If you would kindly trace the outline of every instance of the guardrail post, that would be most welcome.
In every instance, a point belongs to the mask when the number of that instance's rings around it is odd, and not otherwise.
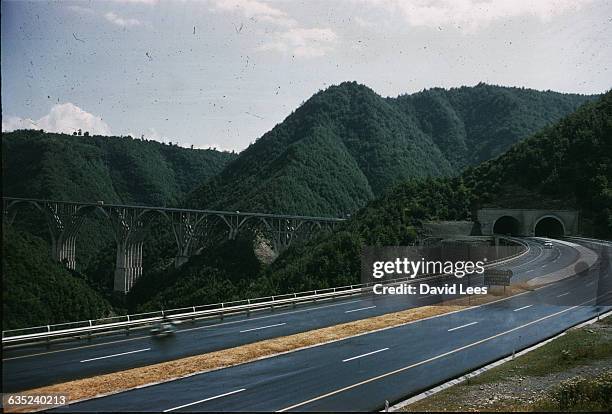
[[[272,313],[274,310],[274,305],[273,303],[275,299],[274,296],[271,296],[272,301],[271,308]]]
[[[192,306],[192,312],[193,314],[191,320],[193,324],[195,321],[195,313],[196,311],[195,306]]]
[[[315,288],[314,293],[314,295],[317,295],[317,291]],[[314,299],[313,299],[316,304],[317,301],[316,296]]]
[[[222,321],[224,318],[224,310],[223,312],[224,307],[224,303],[222,301],[221,306],[221,310],[222,308],[220,318]]]
[[[296,308],[296,301],[293,301],[292,306],[292,308]],[[297,299],[297,293],[294,292],[294,299]]]
[[[332,295],[332,301],[335,301],[336,297],[335,295]],[[333,293],[336,293],[336,287],[333,288]]]
[[[126,326],[126,336],[129,336],[129,326]],[[130,316],[129,314],[125,316],[127,316],[127,321],[130,322]]]
[[[92,333],[91,329],[88,332],[88,340],[90,343],[91,339],[91,335]],[[90,318],[89,323],[89,327],[91,328],[92,326],[92,321]]]
[[[47,336],[46,341],[46,347],[49,348],[50,348],[50,336]],[[47,325],[47,331],[49,334],[51,330],[50,329],[50,325]]]
[[[246,314],[248,318],[249,315],[250,317],[250,308],[247,308]],[[250,307],[251,304],[250,299],[247,299],[247,303]]]

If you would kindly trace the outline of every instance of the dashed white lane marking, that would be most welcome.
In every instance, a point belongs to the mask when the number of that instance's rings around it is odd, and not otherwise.
[[[592,282],[587,283],[586,286],[590,286],[594,284],[593,280]]]
[[[416,367],[421,366],[448,356],[479,345],[524,328],[535,324],[545,320],[570,311],[595,300],[591,299],[583,303],[573,306],[524,324],[496,334],[491,336],[451,350],[421,361],[372,377],[350,385],[331,391],[281,409],[276,412],[284,412],[298,408],[303,406],[346,391],[406,371]]]
[[[266,326],[254,328],[247,329],[245,330],[241,330],[240,333],[242,333],[259,330],[274,327],[286,325],[286,323],[280,323],[278,324],[268,325]]]
[[[376,308],[376,306],[368,306],[370,307],[366,307],[350,310],[345,311],[345,313],[349,313],[354,312],[365,310]]]
[[[219,395],[211,397],[197,401],[164,410],[163,412],[169,412],[190,406],[209,401],[223,397],[241,392],[247,390],[243,388],[243,389],[236,390]]]
[[[146,348],[144,349],[143,349],[131,351],[115,354],[99,357],[82,360],[80,362],[82,363],[87,362],[104,359],[131,354],[148,351],[151,348]]]
[[[512,310],[514,311],[512,312],[516,312],[521,310],[526,309],[534,305],[527,305],[522,307]]]
[[[476,322],[473,322],[463,325],[449,329],[448,328],[448,332],[454,331],[460,329],[473,325],[477,324],[478,322],[474,321]]]
[[[565,296],[569,294],[571,292],[567,292],[563,293],[559,295],[557,295],[557,298]]]
[[[367,353],[352,357],[342,360],[342,362],[346,362],[350,361],[364,357],[378,353],[388,350],[390,348],[386,347],[388,348],[383,348],[378,350]]]

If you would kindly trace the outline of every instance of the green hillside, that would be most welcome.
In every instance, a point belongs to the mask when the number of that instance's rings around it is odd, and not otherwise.
[[[503,155],[466,171],[459,177],[408,181],[393,188],[380,198],[370,203],[346,224],[342,230],[330,236],[291,248],[266,270],[260,284],[279,292],[307,289],[357,282],[359,278],[359,254],[363,245],[405,245],[414,242],[421,231],[421,223],[425,220],[461,220],[472,219],[472,212],[479,207],[488,206],[523,208],[574,208],[579,210],[592,236],[612,239],[612,92],[608,92],[600,100],[586,105],[553,126],[548,127],[514,146]]]
[[[86,201],[103,200],[107,202],[141,203],[148,205],[176,205],[185,194],[207,179],[218,173],[227,163],[235,158],[235,154],[210,150],[191,149],[128,137],[75,136],[30,130],[21,130],[2,134],[2,159],[3,195],[7,196]]]
[[[189,195],[188,204],[194,206],[206,203],[212,208],[223,209],[313,215],[343,216],[358,209],[393,185],[409,179],[453,175],[472,165],[500,154],[512,145],[574,110],[593,97],[484,85],[449,89],[433,89],[396,98],[382,98],[367,87],[353,82],[346,82],[317,93],[282,122],[244,151],[217,176]]]
[[[500,157],[468,169],[458,177],[408,180],[390,189],[363,208],[333,234],[320,236],[304,244],[292,246],[267,268],[263,269],[258,278],[248,283],[250,296],[285,293],[359,282],[360,254],[363,245],[405,245],[413,243],[422,231],[423,220],[471,220],[474,209],[484,206],[578,208],[595,236],[612,238],[612,91],[597,101],[586,105],[554,125],[546,128],[514,146]],[[187,277],[179,273],[172,276],[173,284],[155,292],[155,298],[138,297],[143,309],[155,305],[159,297],[170,297],[177,283],[183,291],[202,292],[211,282],[205,277]],[[197,295],[190,295],[189,302],[197,302]],[[175,299],[173,305],[190,306]],[[215,278],[215,287],[221,282]],[[199,296],[203,300],[210,297]]]
[[[3,309],[3,330],[20,327],[43,325],[62,322],[97,318],[112,315],[112,306],[98,292],[90,287],[83,277],[68,270],[62,265],[51,259],[47,244],[39,238],[15,231],[6,227],[3,231],[2,251]]]
[[[189,149],[127,137],[75,136],[28,130],[2,133],[2,160],[3,196],[10,196],[82,201],[99,201],[168,206],[177,205],[187,192],[221,170],[225,164],[235,158],[235,154],[210,150]],[[102,218],[87,218],[80,229],[76,243],[77,272],[70,273],[51,260],[47,225],[40,213],[29,209],[21,209],[10,229],[12,237],[10,246],[24,248],[26,241],[35,246],[38,252],[31,257],[24,253],[3,255],[3,270],[7,283],[2,293],[13,303],[5,320],[11,326],[45,324],[51,314],[55,321],[66,321],[84,317],[101,317],[102,313],[98,300],[110,308],[109,302],[120,308],[125,305],[112,294],[116,248],[111,226]],[[152,224],[145,243],[144,267],[149,269],[170,264],[175,252],[169,225],[159,221]],[[47,295],[40,289],[31,289],[24,297],[18,285],[28,289],[33,282],[37,286],[53,288],[49,283],[56,283],[63,289],[78,285],[73,294],[66,290],[62,294],[76,302],[64,307],[52,296]],[[26,310],[15,301],[39,302],[34,312],[28,315],[18,315],[13,312]],[[47,265],[53,266],[50,276],[54,282],[43,280],[43,268]]]

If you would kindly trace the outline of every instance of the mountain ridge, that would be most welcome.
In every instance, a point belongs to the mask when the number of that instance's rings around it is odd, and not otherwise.
[[[217,175],[189,194],[186,201],[188,206],[220,209],[312,215],[345,216],[358,209],[393,185],[408,179],[455,175],[467,167],[502,153],[511,145],[555,121],[595,97],[485,85],[447,89],[435,88],[395,98],[383,98],[366,86],[353,82],[344,82],[316,93],[285,119],[242,152]],[[296,172],[294,165],[300,162],[306,167]],[[338,165],[329,162],[325,157],[334,157]],[[473,102],[480,110],[469,110]]]

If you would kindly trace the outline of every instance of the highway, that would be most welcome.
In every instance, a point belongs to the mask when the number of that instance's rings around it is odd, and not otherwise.
[[[253,313],[251,317],[241,316],[226,317],[223,321],[215,320],[199,321],[179,325],[179,330],[173,338],[160,339],[152,338],[145,330],[128,336],[124,334],[95,338],[90,342],[85,341],[53,345],[49,350],[44,346],[11,349],[3,351],[3,392],[11,392],[138,367],[237,346],[262,340],[306,331],[439,302],[453,297],[440,295],[414,296],[386,296],[356,296],[341,300],[323,302],[301,306],[296,309],[287,308]],[[551,250],[543,249],[538,241],[530,241],[530,252],[512,262],[516,277],[528,275],[531,270],[549,266],[552,271],[576,260],[576,253],[572,248],[560,244]]]
[[[351,407],[368,410],[380,407],[385,399],[392,401],[489,362],[551,335],[593,315],[596,310],[589,302],[575,308],[569,307],[593,298],[599,293],[609,291],[609,281],[602,281],[598,263],[585,275],[576,276],[545,288],[500,302],[322,346],[164,384],[81,403],[70,407],[75,410],[156,410],[183,401],[192,402],[223,395],[183,409],[204,410],[276,410],[299,403],[289,399],[310,395],[305,401],[367,379],[367,375],[385,374],[399,367],[434,359],[404,371],[417,371],[425,365],[432,365],[427,379],[419,378],[411,388],[409,380],[400,380],[401,387],[377,387],[388,382],[397,383],[396,375],[403,379],[403,371],[357,387],[374,387],[375,394],[369,394],[368,405],[351,396],[351,388],[295,408],[299,409],[330,410]],[[237,317],[220,323],[186,326],[170,341],[155,341],[145,335],[120,339],[101,338],[90,346],[75,346],[48,351],[16,350],[4,355],[3,373],[4,389],[20,389],[129,368],[303,331],[439,301],[439,297],[412,298],[400,297],[360,297],[249,317]],[[542,249],[539,242],[530,241],[530,253],[516,260],[513,267],[516,279],[523,280],[534,269],[553,271],[573,263],[577,256],[571,247],[556,242],[554,249]],[[278,398],[270,398],[266,384],[279,386]],[[454,360],[443,369],[437,366],[448,358]],[[207,395],[198,400],[194,388]],[[249,381],[236,389],[231,388],[245,379]],[[339,406],[326,405],[337,399]],[[482,343],[472,344],[498,334]],[[371,395],[386,396],[372,400]],[[238,404],[227,407],[215,404]],[[254,401],[265,395],[265,401]],[[441,327],[446,327],[445,333],[440,334]],[[456,361],[460,356],[464,362]]]
[[[581,274],[530,292],[497,302],[396,327],[233,367],[62,407],[58,411],[237,411],[276,411],[280,410],[317,411],[377,410],[383,407],[385,400],[394,402],[534,344],[611,308],[612,275],[609,257]]]

